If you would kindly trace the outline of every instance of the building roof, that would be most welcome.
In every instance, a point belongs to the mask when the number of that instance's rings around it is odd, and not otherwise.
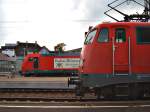
[[[66,51],[67,52],[81,52],[82,48],[78,48],[74,49]]]
[[[39,53],[42,54],[49,54],[50,52],[50,50],[46,47],[44,46],[40,48]]]
[[[10,49],[15,49],[16,47],[17,46],[12,46],[4,45],[6,46],[1,46],[2,51],[3,50]]]
[[[49,52],[51,51],[45,46],[44,46],[40,48],[42,49],[40,50],[45,49]]]
[[[41,47],[35,40],[35,43],[22,42],[17,41],[17,47],[20,46],[25,46],[29,47],[32,46]]]
[[[2,51],[3,50],[10,49],[14,49],[21,46],[30,47],[34,47],[32,46],[40,48],[42,47],[36,42],[35,43],[21,42],[17,41],[17,43],[15,44],[8,44],[10,43],[6,44],[4,45],[6,46],[1,46]]]

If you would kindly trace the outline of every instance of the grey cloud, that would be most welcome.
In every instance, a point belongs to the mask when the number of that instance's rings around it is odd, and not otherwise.
[[[103,0],[72,0],[74,4],[73,9],[73,10],[80,11],[78,12],[83,11],[84,11],[84,15],[82,19],[81,17],[81,22],[86,22],[91,21],[100,20],[101,16],[99,15],[103,15],[103,14],[107,7],[107,2],[109,1]]]
[[[72,0],[73,4],[72,10],[73,9],[74,10],[78,10],[80,5],[81,4],[83,0]]]
[[[86,10],[85,16],[90,19],[100,19],[101,17],[99,16],[102,16],[105,10],[106,10],[107,4],[106,0],[101,1],[103,0],[86,0],[86,3],[85,3],[87,11]]]

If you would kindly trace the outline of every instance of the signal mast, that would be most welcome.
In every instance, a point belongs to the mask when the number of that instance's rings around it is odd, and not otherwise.
[[[144,0],[144,3],[143,4],[135,0],[127,0],[123,1],[120,3],[114,6],[111,5],[113,5],[119,1],[122,1],[120,0],[116,0],[108,4],[108,6],[110,9],[103,13],[106,15],[118,22],[129,22],[133,21],[140,22],[149,22],[150,18],[150,0]],[[128,3],[129,2],[133,2],[138,5],[143,7],[144,9],[142,14],[137,14],[139,13],[128,15],[130,14],[126,14],[116,8],[118,7],[124,4],[124,3]],[[107,13],[113,10],[124,16],[124,20],[119,20],[111,15]]]

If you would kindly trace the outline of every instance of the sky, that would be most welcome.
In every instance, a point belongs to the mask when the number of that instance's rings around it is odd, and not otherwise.
[[[89,26],[93,26],[100,23],[104,21],[114,21],[108,17],[103,13],[110,8],[107,7],[107,4],[115,0],[0,0],[0,46],[5,45],[5,43],[16,43],[16,41],[24,42],[28,41],[29,42],[33,42],[37,41],[41,46],[45,46],[51,50],[53,50],[54,46],[57,44],[62,42],[66,44],[66,45],[65,49],[68,50],[82,47],[83,46],[84,38],[85,40],[84,34],[88,29]],[[138,12],[142,11],[142,8],[138,6],[137,5],[135,9],[135,4],[129,2],[129,3],[125,4],[125,6],[120,7],[121,10],[126,13]],[[110,13],[118,18],[122,17],[118,14],[114,12],[110,12]],[[140,2],[142,0],[136,0]],[[122,1],[124,0],[119,0]]]

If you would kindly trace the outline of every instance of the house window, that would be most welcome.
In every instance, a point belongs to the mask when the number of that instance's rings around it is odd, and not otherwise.
[[[99,42],[108,42],[109,40],[109,32],[108,28],[104,28],[102,29],[101,29],[99,34],[98,41]]]
[[[117,43],[121,43],[126,41],[126,32],[124,28],[117,28],[115,31],[115,40]]]
[[[137,27],[136,30],[136,35],[137,43],[140,44],[150,44],[150,27]]]

